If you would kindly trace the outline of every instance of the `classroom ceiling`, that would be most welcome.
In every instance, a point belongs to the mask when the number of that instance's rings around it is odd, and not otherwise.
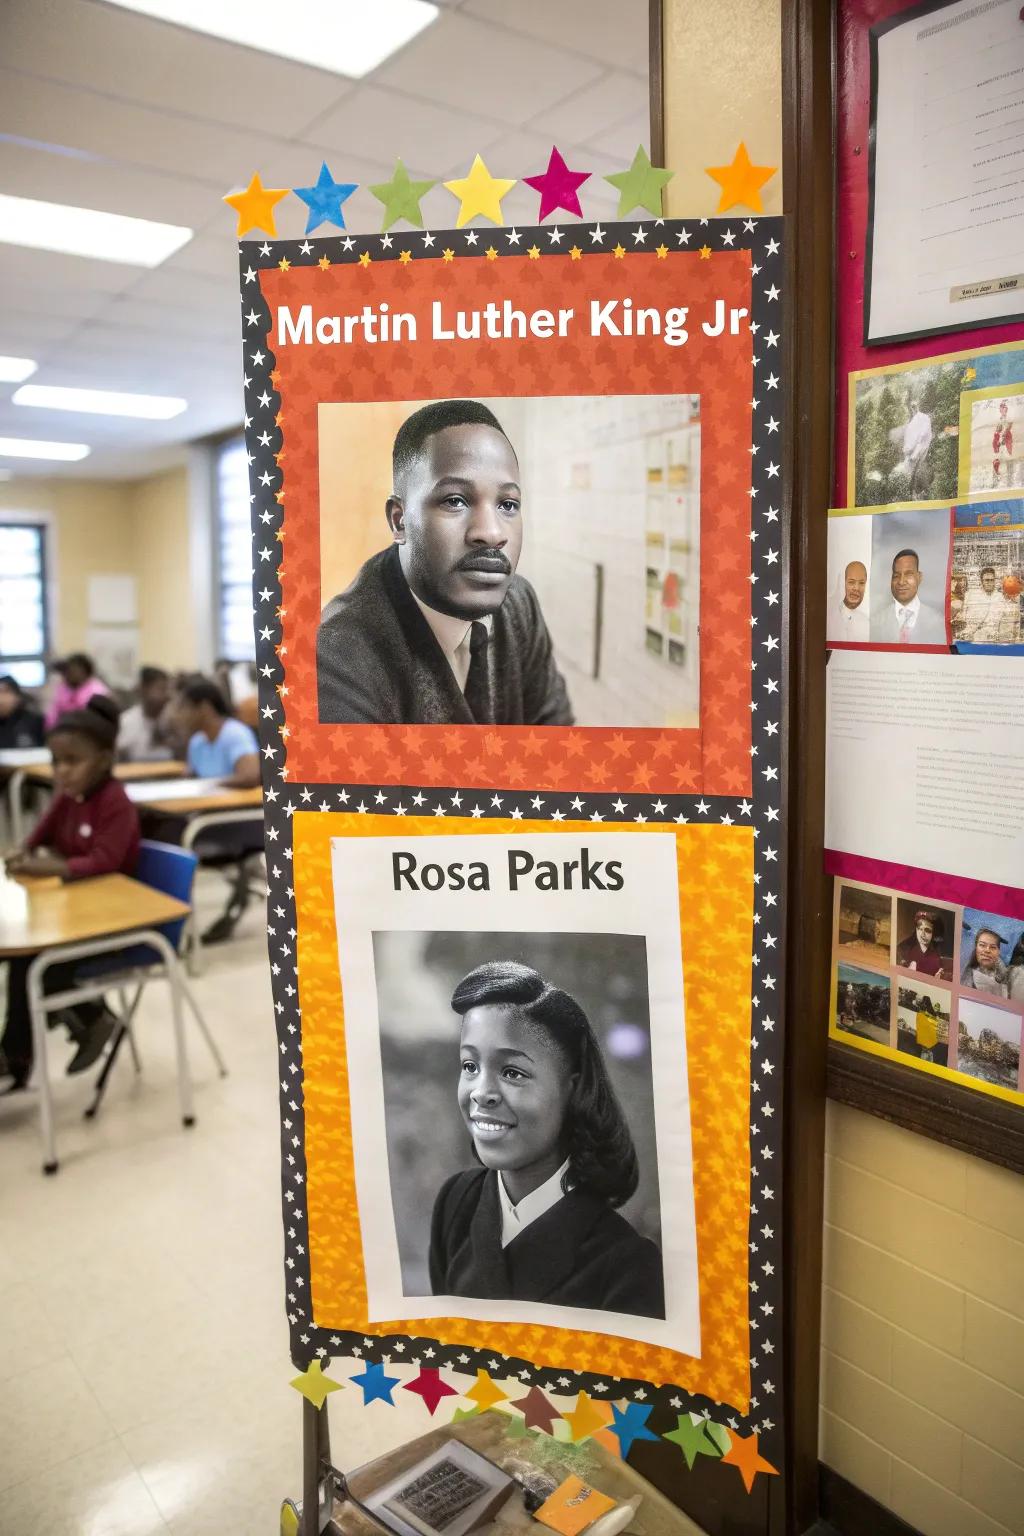
[[[364,186],[389,179],[398,154],[414,177],[449,179],[465,173],[474,152],[482,152],[493,174],[519,176],[541,172],[554,141],[570,165],[596,173],[581,193],[585,217],[609,218],[617,196],[600,176],[627,167],[639,142],[648,145],[647,0],[443,0],[439,16],[424,32],[359,82],[289,62],[120,10],[99,0],[0,0],[0,192],[190,226],[195,238],[154,270],[0,244],[0,353],[37,359],[35,383],[179,396],[189,401],[187,412],[167,422],[150,422],[13,406],[14,385],[0,384],[0,435],[90,443],[91,456],[71,465],[0,459],[17,476],[138,477],[180,461],[185,443],[234,427],[241,419],[239,308],[233,215],[220,201],[258,169],[266,186],[311,185],[325,157],[335,178],[363,184],[345,207],[347,225],[358,233],[379,229],[381,208]],[[520,184],[504,202],[507,222],[535,222],[538,194]],[[450,225],[457,205],[439,186],[422,202],[427,228]],[[306,209],[294,198],[279,206],[279,234],[301,237]]]

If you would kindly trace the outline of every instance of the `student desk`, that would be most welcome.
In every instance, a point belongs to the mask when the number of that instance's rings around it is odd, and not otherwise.
[[[125,875],[112,874],[65,883],[54,877],[10,877],[0,874],[0,960],[27,955],[57,959],[84,959],[104,949],[102,942],[116,936],[135,934],[159,950],[171,984],[182,1118],[187,1125],[193,1122],[191,1083],[188,1072],[177,959],[159,927],[189,915],[190,906]],[[47,1033],[46,1019],[41,1010],[33,1009],[33,1035],[39,1090],[40,1125],[44,1148],[44,1172],[56,1172],[57,1164],[52,1099],[46,1059]],[[30,972],[29,997],[33,993]]]
[[[0,773],[10,767],[10,776],[7,788],[11,836],[13,844],[20,844],[24,834],[21,810],[21,787],[24,782],[52,789],[54,781],[52,761],[49,749],[44,747],[16,752],[0,752]],[[155,762],[121,763],[114,765],[113,776],[126,784],[156,779],[166,780],[184,772],[185,764],[172,760]],[[17,763],[9,760],[20,759]]]
[[[21,842],[21,791],[28,771],[51,763],[51,757],[48,747],[0,750],[0,782],[6,782],[7,815],[9,836],[13,845]]]

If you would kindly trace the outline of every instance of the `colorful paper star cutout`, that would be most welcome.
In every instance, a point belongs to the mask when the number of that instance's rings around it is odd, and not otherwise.
[[[238,217],[236,236],[240,238],[253,228],[258,228],[276,238],[274,211],[276,204],[289,194],[290,189],[264,188],[258,173],[255,173],[245,192],[225,195],[222,200],[237,211]]]
[[[560,1415],[539,1387],[534,1385],[525,1397],[515,1400],[514,1406],[523,1414],[523,1422],[527,1427],[538,1429],[548,1434],[552,1434],[552,1424]]]
[[[542,223],[547,216],[558,208],[582,218],[582,212],[577,190],[592,174],[569,170],[560,152],[553,145],[546,171],[542,174],[522,179],[541,194],[538,221]]]
[[[612,1410],[606,1405],[595,1402],[584,1390],[578,1394],[576,1407],[569,1413],[563,1413],[562,1417],[568,1425],[572,1441],[577,1442],[587,1438],[612,1422]]]
[[[386,1376],[383,1364],[367,1362],[362,1373],[351,1378],[352,1382],[360,1386],[363,1393],[364,1406],[378,1399],[394,1407],[392,1393],[394,1387],[400,1383],[401,1378]]]
[[[314,1359],[304,1372],[290,1382],[291,1386],[320,1410],[328,1395],[342,1389],[342,1385],[323,1374],[320,1359]]]
[[[420,201],[437,183],[433,180],[415,181],[410,178],[402,160],[398,157],[392,178],[389,182],[371,185],[368,189],[384,206],[384,217],[381,229],[385,231],[402,218],[419,228],[423,228],[423,217],[420,207]]]
[[[508,1401],[508,1394],[499,1388],[485,1369],[478,1369],[476,1384],[463,1395],[468,1399],[474,1402],[480,1411],[485,1411],[499,1402]]]
[[[755,1432],[746,1437],[732,1433],[730,1446],[721,1459],[723,1463],[736,1466],[740,1472],[747,1492],[750,1493],[757,1474],[761,1472],[771,1475],[778,1475],[778,1470],[760,1456],[758,1449],[758,1437]]]
[[[705,168],[708,175],[719,183],[722,189],[716,212],[722,213],[736,206],[745,206],[758,213],[764,211],[759,189],[776,173],[776,166],[761,166],[752,164],[744,142],[741,142],[730,165]]]
[[[443,183],[445,188],[461,201],[456,228],[461,228],[474,216],[479,215],[500,226],[503,222],[501,200],[516,184],[515,179],[501,179],[492,176],[481,156],[477,154],[466,177]]]
[[[480,1416],[480,1409],[475,1407],[468,1409],[459,1407],[454,1410],[452,1417],[451,1422],[455,1423]]]
[[[628,1403],[624,1409],[612,1404],[612,1422],[609,1426],[609,1433],[617,1437],[622,1458],[626,1458],[635,1441],[657,1441],[660,1437],[647,1427],[647,1421],[652,1411],[652,1406],[635,1403]]]
[[[457,1395],[456,1389],[441,1379],[438,1368],[421,1368],[418,1376],[412,1381],[404,1384],[404,1389],[421,1396],[432,1416],[438,1405],[446,1396]]]
[[[708,1436],[706,1422],[702,1417],[695,1424],[690,1414],[678,1414],[676,1428],[662,1436],[664,1440],[678,1444],[688,1466],[691,1470],[698,1455],[720,1456],[720,1450]]]
[[[346,227],[341,205],[357,190],[358,184],[348,184],[335,182],[324,160],[315,186],[291,189],[305,203],[309,210],[305,231],[307,235],[325,223],[335,224],[342,229]]]
[[[604,178],[618,190],[620,194],[617,217],[621,219],[637,207],[643,207],[659,218],[662,213],[662,190],[675,173],[662,168],[653,167],[644,146],[639,146],[629,170],[625,172],[615,173]]]

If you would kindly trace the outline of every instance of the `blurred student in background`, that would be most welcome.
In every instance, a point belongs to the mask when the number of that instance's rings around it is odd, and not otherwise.
[[[120,783],[112,777],[119,711],[111,698],[97,694],[84,708],[65,713],[47,735],[53,759],[55,798],[22,847],[6,858],[7,873],[21,877],[56,877],[67,882],[112,873],[134,873],[140,842],[139,817]],[[33,1064],[33,1042],[27,996],[27,976],[32,954],[9,960],[6,1026],[0,1044],[0,1073],[10,1078],[3,1091],[12,1092],[26,1087]],[[79,1047],[68,1067],[69,1074],[84,1071],[97,1060],[118,1022],[103,1000],[94,998],[63,1011],[62,1019]],[[48,967],[43,986],[47,994],[63,990],[71,984],[78,962],[70,961]]]
[[[96,674],[94,663],[90,657],[83,653],[74,653],[61,660],[55,661],[50,668],[57,675],[58,681],[44,717],[47,730],[53,729],[61,715],[69,711],[83,709],[93,696],[109,694],[109,689]]]
[[[141,762],[169,760],[173,757],[173,742],[168,720],[168,707],[171,701],[171,686],[168,672],[156,667],[146,666],[140,669],[138,702],[126,709],[120,717],[117,745],[118,759],[127,762]]]
[[[42,747],[45,734],[43,715],[31,702],[15,678],[9,674],[0,676],[0,750],[21,750]]]

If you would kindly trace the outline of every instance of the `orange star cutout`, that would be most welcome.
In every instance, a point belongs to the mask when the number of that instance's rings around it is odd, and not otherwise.
[[[709,260],[712,253],[709,246],[705,245],[699,249],[699,256],[701,260]]]
[[[666,259],[668,252],[668,247],[663,244],[657,247],[655,252],[658,259]]]
[[[399,264],[406,265],[411,262],[411,251],[408,249],[404,249],[399,252]]]
[[[331,265],[330,258],[325,255],[318,260],[318,266],[323,270],[329,269]]]
[[[569,1426],[571,1438],[574,1443],[586,1439],[612,1422],[613,1416],[610,1409],[607,1405],[595,1402],[585,1391],[581,1391],[578,1396],[576,1407],[569,1413],[563,1413],[562,1417]]]
[[[722,213],[738,205],[745,206],[758,213],[764,211],[759,189],[776,173],[777,167],[755,165],[751,162],[745,143],[741,142],[730,165],[705,168],[707,174],[719,183],[722,189],[716,213]]]
[[[498,255],[498,251],[492,246],[485,251],[486,260],[493,261],[497,259]]]
[[[613,249],[613,256],[617,259],[623,259],[625,254],[625,249],[621,244],[617,244]]]
[[[760,1472],[772,1475],[778,1475],[778,1470],[760,1456],[758,1449],[758,1437],[755,1432],[745,1438],[730,1431],[731,1436],[729,1449],[721,1458],[722,1463],[736,1466],[740,1472],[747,1492],[750,1493],[756,1475]]]
[[[442,254],[444,263],[451,263],[454,259],[454,250],[445,247]]]
[[[527,253],[530,260],[538,260],[540,257],[540,249],[536,244],[528,248]]]
[[[289,194],[290,189],[265,188],[257,172],[252,178],[245,192],[226,195],[222,200],[237,211],[238,217],[236,236],[241,237],[254,228],[259,228],[276,238],[274,211],[276,204]]]
[[[364,251],[358,258],[359,265],[365,268],[369,266],[371,262],[371,258],[368,251]]]
[[[582,253],[581,248],[575,245],[571,248],[569,253],[572,261],[577,261],[581,259]]]
[[[475,1403],[479,1411],[484,1412],[493,1407],[498,1403],[508,1399],[508,1394],[500,1389],[486,1370],[478,1368],[476,1384],[463,1395]]]

